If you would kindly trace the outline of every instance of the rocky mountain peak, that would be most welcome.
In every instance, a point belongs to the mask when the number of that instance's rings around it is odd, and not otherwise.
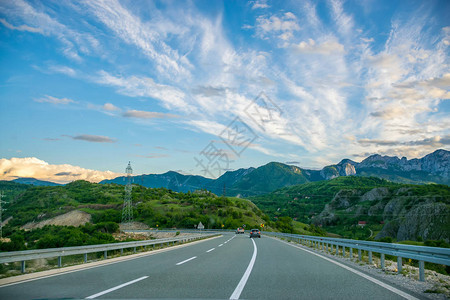
[[[427,155],[421,159],[420,158],[421,164],[421,169],[429,172],[434,174],[438,174],[442,176],[449,177],[450,173],[450,152],[442,149],[439,149],[432,153]]]

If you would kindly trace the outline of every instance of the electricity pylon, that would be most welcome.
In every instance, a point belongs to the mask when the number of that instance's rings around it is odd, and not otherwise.
[[[129,163],[126,169],[127,178],[126,176],[125,194],[123,207],[122,214],[122,226],[123,230],[127,229],[131,229],[131,224],[133,221],[133,216],[132,199],[131,195],[132,187],[132,176],[131,178],[132,172],[132,168],[130,162]]]

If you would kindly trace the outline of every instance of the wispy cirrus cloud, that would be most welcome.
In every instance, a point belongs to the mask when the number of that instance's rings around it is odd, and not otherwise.
[[[164,30],[179,30],[177,25],[171,24],[167,24],[168,19],[158,20],[168,25],[166,29],[161,28],[157,23],[158,19],[154,24],[141,22],[140,18],[124,7],[117,1],[100,2],[94,1],[86,1],[84,4],[90,8],[90,11],[118,37],[128,44],[133,45],[142,51],[151,61],[155,63],[158,70],[161,75],[165,73],[172,74],[176,76],[190,76],[190,63],[186,58],[178,53],[178,50],[171,47],[165,42]],[[160,18],[156,14],[155,18]]]
[[[143,111],[137,110],[129,110],[125,112],[122,115],[127,118],[147,119],[152,119],[159,118],[157,119],[172,118],[176,118],[179,116],[172,114],[163,113],[157,112]]]
[[[28,24],[17,28],[26,29],[33,32],[33,28],[37,28],[38,32],[46,36],[56,37],[62,44],[61,52],[67,57],[75,61],[80,62],[83,60],[81,55],[90,55],[97,52],[99,49],[99,41],[90,34],[79,32],[63,24],[45,11],[46,7],[44,6],[39,6],[39,10],[32,5],[22,0],[18,0],[14,1],[2,1],[0,4],[0,8],[8,19],[9,18],[19,19]],[[5,19],[4,25],[9,23]],[[18,29],[8,27],[11,29],[19,30]]]
[[[366,104],[370,117],[363,126],[364,130],[373,131],[372,140],[381,141],[398,141],[399,148],[412,153],[424,154],[430,145],[441,146],[446,143],[439,143],[440,137],[449,135],[448,127],[449,117],[438,113],[439,104],[450,97],[449,89],[448,58],[446,40],[450,34],[443,28],[441,34],[431,37],[423,33],[427,30],[430,11],[424,8],[420,13],[416,12],[406,21],[397,18],[393,20],[390,34],[382,51],[368,56],[368,72]],[[388,147],[393,151],[393,145],[380,143],[372,143],[364,142],[366,146],[378,151]],[[433,44],[428,43],[430,38],[435,39]]]
[[[70,67],[61,65],[50,65],[48,68],[49,71],[53,73],[58,73],[66,75],[71,77],[75,77],[77,75],[77,71]]]
[[[72,103],[77,103],[76,101],[66,98],[59,98],[47,95],[44,95],[46,96],[36,99],[34,99],[35,102],[44,103],[49,103],[59,105],[59,104],[64,105],[66,105]]]
[[[358,151],[396,154],[401,150],[416,154],[428,150],[431,145],[446,145],[445,138],[449,134],[448,110],[443,103],[449,96],[448,47],[450,43],[450,27],[443,27],[437,34],[432,28],[433,15],[425,5],[412,6],[411,11],[398,13],[391,10],[381,31],[377,29],[378,23],[370,24],[359,19],[360,8],[338,0],[329,0],[325,4],[307,0],[295,5],[261,1],[248,2],[240,6],[248,11],[248,17],[236,26],[246,29],[245,33],[234,32],[225,26],[229,20],[225,9],[207,10],[193,2],[163,5],[148,1],[145,11],[137,4],[115,1],[87,1],[62,5],[65,10],[74,9],[82,24],[76,31],[72,21],[62,18],[45,6],[19,0],[9,6],[18,8],[17,20],[9,13],[5,14],[5,27],[18,31],[21,23],[41,29],[42,36],[59,39],[63,49],[80,57],[69,62],[47,63],[47,72],[61,74],[109,88],[118,94],[133,98],[125,105],[118,98],[92,99],[91,108],[115,117],[131,118],[135,124],[148,125],[156,118],[172,118],[171,122],[187,126],[182,129],[217,135],[238,115],[262,140],[248,148],[270,156],[293,155],[285,160],[304,161],[300,156],[323,165]],[[262,90],[269,95],[283,111],[262,126],[244,111]],[[91,55],[93,68],[83,74],[84,55]],[[67,104],[62,99],[46,97],[44,103]],[[97,49],[109,47],[116,50],[113,55],[100,53]],[[269,112],[263,107],[258,105],[255,109],[263,115]],[[155,104],[161,106],[164,113],[158,113]],[[96,27],[88,35],[84,29]],[[370,16],[371,10],[365,10],[365,15]],[[140,101],[136,107],[131,101]]]
[[[0,23],[4,25],[6,27],[12,30],[25,31],[33,33],[41,33],[43,32],[42,29],[34,27],[31,27],[27,25],[23,25],[15,26],[6,21],[5,19],[1,18],[0,19]]]
[[[94,77],[93,80],[100,84],[115,87],[119,93],[132,97],[148,97],[160,100],[163,106],[169,109],[176,109],[187,112],[191,111],[192,107],[185,101],[185,93],[179,89],[175,87],[156,83],[151,77],[135,76],[124,77],[112,75],[105,71],[99,71],[98,77]]]

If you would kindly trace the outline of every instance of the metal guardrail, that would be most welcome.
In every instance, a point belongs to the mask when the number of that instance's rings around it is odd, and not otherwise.
[[[144,229],[140,230],[124,230],[124,232],[131,233],[144,233],[148,232],[152,233],[165,232],[169,232],[173,233],[178,231],[184,233],[218,233],[225,232],[229,233],[234,232],[237,230],[225,229],[205,229],[201,230],[197,229],[148,229],[142,230]]]
[[[425,273],[424,262],[428,262],[450,266],[450,248],[445,248],[421,246],[397,244],[386,243],[346,239],[312,236],[270,232],[263,232],[263,234],[270,236],[281,237],[296,241],[301,244],[332,253],[339,254],[339,247],[341,247],[343,256],[346,257],[346,248],[348,248],[349,257],[353,259],[353,249],[357,249],[359,262],[362,260],[361,251],[368,251],[369,264],[372,264],[372,253],[380,253],[380,264],[382,269],[385,269],[385,255],[397,256],[397,269],[398,273],[402,273],[402,258],[414,259],[419,261],[419,281],[425,281]]]
[[[183,243],[198,239],[217,235],[217,233],[199,233],[197,230],[196,234],[186,236],[170,238],[128,242],[105,244],[82,246],[68,247],[44,249],[7,252],[0,252],[0,263],[22,262],[21,271],[25,274],[25,262],[30,260],[44,258],[51,258],[58,257],[58,267],[62,267],[62,257],[64,256],[84,254],[84,262],[87,263],[87,254],[89,253],[104,252],[104,258],[107,259],[107,252],[114,250],[121,250],[121,254],[123,254],[123,250],[126,249],[133,248],[135,253],[137,247],[143,247],[167,244]]]

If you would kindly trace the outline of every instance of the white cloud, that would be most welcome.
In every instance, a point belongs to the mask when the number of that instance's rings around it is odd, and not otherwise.
[[[429,140],[437,136],[444,136],[449,135],[448,116],[439,112],[439,102],[450,98],[449,86],[450,78],[448,71],[448,53],[444,42],[447,35],[435,36],[425,35],[423,30],[428,30],[429,10],[414,13],[406,22],[395,19],[392,23],[391,31],[383,50],[377,53],[367,56],[368,74],[366,89],[366,109],[370,117],[366,121],[361,127],[362,131],[371,132],[371,139],[377,141],[394,140],[402,143],[398,145],[390,145],[378,143],[365,144],[367,148],[374,152],[386,151],[393,154],[401,150],[410,153],[424,153],[431,150],[431,144],[407,143],[412,140]],[[428,42],[433,39],[433,43]]]
[[[178,116],[171,114],[156,112],[143,111],[135,110],[129,110],[125,112],[124,111],[123,116],[129,118],[147,119],[162,118],[174,118],[178,117]]]
[[[112,179],[124,174],[116,173],[109,171],[100,171],[87,169],[67,164],[58,165],[50,164],[44,161],[34,157],[28,157],[24,158],[0,159],[0,180],[12,180],[18,177],[28,177],[60,183],[65,183],[77,180],[85,180],[93,182],[98,182],[105,179]]]
[[[370,43],[374,42],[374,38],[365,38],[361,37],[360,39],[364,42],[366,43]]]
[[[55,73],[59,73],[64,74],[71,77],[75,77],[77,74],[77,73],[74,69],[67,66],[57,65],[52,65],[50,66],[49,67],[49,71]]]
[[[114,105],[110,103],[105,103],[102,107],[103,110],[111,112],[120,111],[121,109]]]
[[[309,39],[307,42],[303,41],[298,44],[293,46],[294,50],[299,53],[317,54],[326,55],[340,54],[345,53],[344,47],[345,46],[334,40],[330,40],[322,42],[317,44],[313,39]]]
[[[352,35],[352,33],[354,26],[354,22],[352,17],[344,11],[343,5],[342,1],[338,0],[329,0],[332,10],[332,15],[334,19],[337,26],[338,31],[345,37]]]
[[[191,108],[185,100],[185,93],[174,87],[166,85],[155,83],[152,78],[140,76],[118,77],[112,75],[104,71],[99,71],[99,77],[92,79],[98,83],[110,86],[116,87],[119,93],[132,97],[148,97],[160,100],[163,106],[169,109],[177,109],[186,112],[191,111]]]
[[[41,98],[35,99],[36,102],[43,103],[49,103],[58,105],[59,104],[66,105],[72,103],[77,103],[76,101],[66,98],[57,98],[52,96],[46,95],[45,96]]]
[[[61,42],[63,46],[61,50],[66,57],[78,62],[82,61],[80,54],[91,54],[94,52],[99,52],[99,42],[92,35],[85,33],[81,33],[71,29],[65,25],[61,24],[59,21],[52,17],[44,11],[39,11],[28,3],[22,0],[17,0],[13,1],[4,1],[0,2],[0,6],[6,16],[16,19],[20,19],[29,24],[24,27],[17,27],[29,31],[34,29],[31,28],[36,28],[42,34],[48,36],[54,36]],[[40,9],[45,9],[45,6],[40,6]],[[9,22],[5,21],[4,25]]]
[[[191,75],[189,69],[191,66],[187,58],[179,54],[177,50],[169,46],[165,41],[164,30],[168,30],[164,26],[170,29],[178,30],[176,25],[173,24],[166,19],[161,19],[154,23],[145,23],[140,20],[139,16],[134,15],[117,1],[100,2],[96,1],[86,1],[85,4],[89,7],[91,12],[117,36],[125,42],[135,46],[155,64],[158,69],[160,75],[166,74],[184,77]],[[176,35],[181,32],[175,32]]]
[[[270,8],[270,7],[267,3],[267,1],[261,0],[257,1],[254,1],[252,6],[252,10],[259,9]]]
[[[25,25],[15,26],[11,24],[4,19],[0,19],[0,23],[1,23],[6,27],[12,30],[25,31],[33,33],[42,33],[42,29],[28,26],[29,25]]]
[[[290,32],[299,30],[300,28],[297,22],[289,16],[289,18],[285,15],[281,17],[273,16],[269,18],[267,18],[262,16],[258,17],[257,21],[257,25],[262,31],[266,33],[274,31],[290,31]]]
[[[257,17],[255,26],[256,30],[256,34],[261,38],[266,39],[274,34],[281,39],[286,41],[293,37],[293,32],[300,30],[300,27],[294,14],[290,12],[287,12],[279,16],[275,15],[267,16],[265,15]]]

